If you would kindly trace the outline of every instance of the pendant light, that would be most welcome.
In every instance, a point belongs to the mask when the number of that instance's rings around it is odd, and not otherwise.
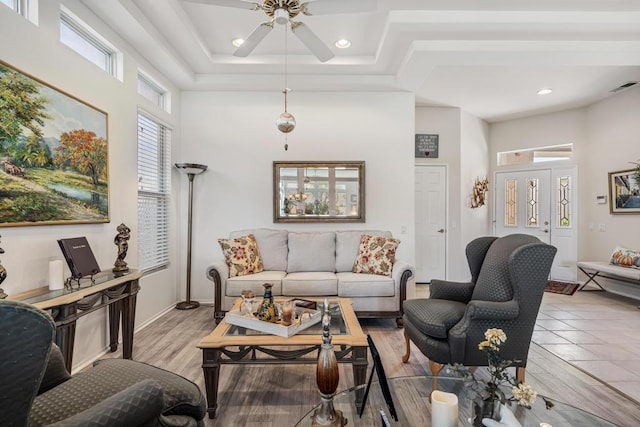
[[[284,77],[285,89],[282,91],[284,95],[284,112],[280,114],[279,118],[276,121],[276,126],[281,132],[285,134],[285,151],[288,150],[287,138],[287,134],[291,132],[295,129],[296,123],[295,117],[287,110],[288,93],[291,89],[290,90],[287,86],[288,62],[287,27],[285,24],[284,28],[285,40],[285,64]]]

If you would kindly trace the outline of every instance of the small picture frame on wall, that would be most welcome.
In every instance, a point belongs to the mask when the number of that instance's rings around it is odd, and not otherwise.
[[[415,134],[415,158],[439,158],[439,134]]]
[[[640,173],[637,168],[636,169],[626,170],[614,172],[609,172],[609,205],[611,214],[640,214]]]

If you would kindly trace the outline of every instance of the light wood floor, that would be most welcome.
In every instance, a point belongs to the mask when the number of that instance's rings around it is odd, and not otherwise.
[[[315,384],[315,365],[270,366],[226,366],[221,368],[218,417],[214,420],[205,419],[206,426],[292,426],[320,401]],[[532,344],[526,378],[540,393],[596,414],[622,426],[640,426],[640,408],[636,403],[604,385],[536,344]],[[195,345],[213,329],[213,308],[204,306],[190,311],[173,310],[135,335],[133,358],[178,373],[195,382],[204,392],[204,382],[201,367],[201,352]],[[426,360],[414,346],[409,363],[403,365],[401,358],[404,351],[404,339],[402,331],[396,328],[393,320],[361,320],[364,331],[371,335],[381,354],[387,377],[422,375],[428,370]],[[343,390],[353,385],[351,370],[347,365],[340,365],[340,384],[338,390]],[[105,357],[120,357],[119,351]]]

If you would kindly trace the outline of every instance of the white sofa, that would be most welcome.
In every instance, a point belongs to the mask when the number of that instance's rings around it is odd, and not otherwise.
[[[363,234],[386,237],[392,237],[389,231],[359,230],[304,232],[260,228],[252,230],[242,230],[231,232],[230,239],[251,234],[255,236],[263,264],[264,272],[229,278],[229,269],[220,250],[220,260],[207,267],[206,276],[215,283],[215,319],[218,323],[244,290],[252,290],[258,297],[264,293],[263,283],[271,283],[273,295],[309,298],[329,296],[351,298],[355,313],[360,317],[395,318],[398,326],[402,325],[402,305],[407,296],[408,287],[415,287],[413,266],[396,259],[390,276],[359,273],[353,273],[352,269],[359,250],[360,239]],[[411,296],[416,289],[409,289]]]

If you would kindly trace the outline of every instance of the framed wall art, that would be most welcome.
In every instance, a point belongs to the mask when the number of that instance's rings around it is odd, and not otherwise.
[[[300,161],[296,162],[280,161],[273,161],[274,188],[273,195],[274,222],[365,222],[365,161],[336,161],[316,162]]]
[[[108,114],[0,61],[0,227],[35,225],[98,223],[109,222],[108,159]]]
[[[639,169],[632,169],[623,171],[611,172],[608,174],[609,178],[609,205],[611,214],[640,214],[640,173]]]

